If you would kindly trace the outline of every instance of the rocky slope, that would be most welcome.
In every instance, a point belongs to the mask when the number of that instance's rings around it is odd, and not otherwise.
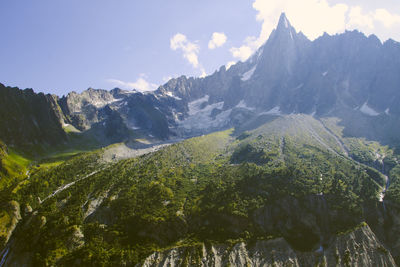
[[[191,247],[179,247],[160,252],[156,252],[148,257],[143,263],[136,266],[191,266],[269,266],[350,266],[396,266],[395,262],[390,254],[379,241],[368,226],[363,226],[348,233],[339,235],[334,238],[327,248],[322,247],[312,252],[302,252],[293,250],[291,246],[282,238],[273,239],[264,241],[257,241],[253,244],[247,244],[242,242],[230,245],[207,245],[201,244]]]
[[[52,145],[66,141],[66,135],[62,127],[60,120],[59,113],[54,107],[55,101],[52,95],[38,94],[34,93],[32,89],[20,90],[17,88],[6,87],[0,83],[0,139],[4,141],[7,145],[16,146],[32,146],[36,144],[45,144]]]

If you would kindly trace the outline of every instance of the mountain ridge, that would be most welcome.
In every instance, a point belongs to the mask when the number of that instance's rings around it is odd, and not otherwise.
[[[299,266],[320,265],[358,266],[371,265],[393,266],[400,261],[400,156],[399,152],[400,110],[397,104],[400,100],[400,45],[391,41],[382,43],[373,36],[368,37],[357,31],[331,36],[326,34],[312,42],[292,27],[286,15],[282,13],[277,26],[263,46],[245,62],[239,62],[228,69],[224,66],[205,78],[181,77],[169,81],[153,92],[126,91],[116,88],[110,91],[90,88],[80,93],[73,92],[61,97],[0,86],[0,118],[4,119],[0,125],[0,193],[0,265],[122,266],[140,264],[155,266],[172,264],[235,265]],[[19,157],[19,149],[56,153],[48,159]]]

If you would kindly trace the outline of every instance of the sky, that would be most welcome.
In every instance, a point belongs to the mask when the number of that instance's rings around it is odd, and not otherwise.
[[[290,22],[298,31],[302,31],[309,39],[314,40],[326,32],[330,34],[342,33],[346,30],[358,29],[367,35],[376,34],[382,42],[390,38],[400,42],[400,2],[396,0],[205,0],[148,0],[144,1],[126,0],[111,1],[104,0],[0,0],[0,83],[21,88],[32,88],[37,92],[53,93],[61,96],[71,91],[80,92],[90,87],[94,88],[111,89],[117,87],[124,89],[136,89],[142,91],[153,90],[170,79],[183,75],[201,77],[211,74],[223,65],[229,66],[240,60],[244,61],[260,46],[265,42],[278,21],[281,12],[285,12]]]

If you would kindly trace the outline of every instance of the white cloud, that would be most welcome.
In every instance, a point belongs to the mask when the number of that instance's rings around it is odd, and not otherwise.
[[[142,73],[139,78],[134,82],[127,82],[116,79],[107,79],[107,82],[121,89],[129,90],[133,90],[134,89],[143,92],[148,91],[152,91],[156,90],[158,86],[145,80],[146,76]]]
[[[359,6],[354,6],[356,7],[352,7],[348,15],[348,21],[347,26],[352,28],[361,27],[366,27],[370,29],[376,29],[377,23],[381,23],[385,28],[390,28],[396,24],[400,23],[400,15],[390,13],[388,10],[381,8],[374,10],[373,12],[363,13],[363,9]]]
[[[221,33],[217,32],[214,32],[212,35],[212,37],[208,44],[208,48],[210,49],[214,49],[218,47],[220,47],[225,43],[227,39],[226,35],[222,32]]]
[[[245,40],[243,45],[239,47],[233,47],[230,49],[230,53],[231,51],[233,57],[243,61],[247,60],[262,43],[261,41],[261,43],[254,37],[247,37]]]
[[[198,54],[200,49],[198,45],[195,43],[189,41],[186,36],[180,33],[176,33],[170,40],[170,48],[173,50],[178,50],[178,49],[182,50],[184,58],[187,59],[190,64],[195,68],[199,67]]]
[[[368,29],[373,29],[374,27],[373,13],[365,14],[363,14],[363,9],[359,6],[355,6],[350,9],[348,16],[348,21],[347,26],[351,28],[356,28],[360,26],[364,26],[370,28]]]
[[[393,26],[395,24],[399,24],[400,22],[400,16],[396,14],[392,14],[388,11],[385,9],[380,8],[375,11],[374,18],[377,21],[381,22],[384,26],[388,28]]]
[[[198,56],[200,49],[199,45],[198,45],[194,42],[190,42],[185,35],[184,35],[180,33],[176,33],[170,40],[170,48],[173,50],[182,50],[184,58],[189,62],[192,66],[200,71],[200,77],[204,77],[207,75],[203,66],[199,63]]]

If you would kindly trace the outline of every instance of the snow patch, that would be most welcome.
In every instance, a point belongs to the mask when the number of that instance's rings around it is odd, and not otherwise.
[[[114,102],[119,102],[123,100],[123,98],[119,98],[119,99],[105,100],[100,99],[92,101],[89,103],[91,104],[97,108],[101,108],[109,104],[116,103]]]
[[[379,114],[379,113],[375,111],[375,110],[368,106],[367,102],[365,102],[360,109],[361,112],[367,115],[372,116],[378,116]]]
[[[176,96],[171,93],[173,92],[166,92],[166,95],[170,97],[175,98],[177,100],[183,100],[181,98]]]
[[[196,131],[214,128],[220,127],[226,125],[229,121],[229,116],[231,112],[231,109],[223,111],[216,115],[214,119],[211,116],[211,114],[214,109],[218,109],[222,110],[225,102],[220,102],[212,104],[207,105],[201,109],[201,106],[209,100],[209,96],[207,94],[206,96],[191,102],[188,104],[189,108],[188,117],[181,121],[177,121],[179,127],[187,131]]]
[[[255,70],[257,66],[256,64],[255,66],[250,69],[250,70],[243,74],[241,79],[242,81],[246,81],[250,79],[254,73]]]
[[[247,106],[244,100],[242,100],[234,107],[237,108],[242,108],[250,110],[255,110],[255,108],[249,107]]]
[[[203,97],[188,103],[189,110],[188,115],[191,116],[196,114],[202,110],[201,107],[201,106],[204,102],[208,102],[209,98],[209,95],[206,95]]]
[[[134,89],[131,90],[129,90],[122,92],[125,94],[132,94],[140,92]]]
[[[259,115],[281,115],[281,111],[279,106],[277,106],[268,111],[259,113]]]

